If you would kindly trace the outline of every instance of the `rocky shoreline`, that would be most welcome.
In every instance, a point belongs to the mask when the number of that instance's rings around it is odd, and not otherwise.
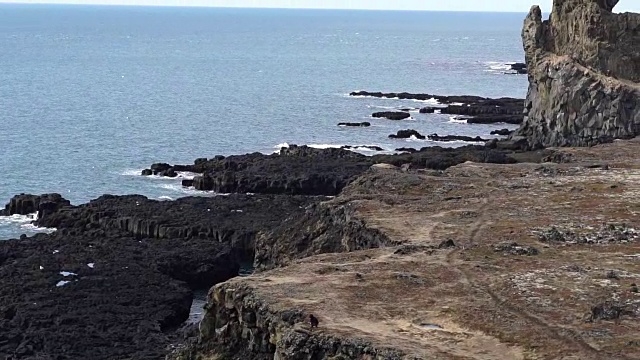
[[[346,148],[321,149],[292,145],[270,155],[257,153],[196,159],[192,164],[154,163],[140,174],[176,178],[181,171],[196,174],[181,185],[216,195],[157,202],[140,195],[106,196],[75,206],[58,194],[16,195],[0,212],[0,216],[36,214],[35,226],[57,229],[51,233],[0,241],[0,359],[171,359],[175,360],[418,359],[640,359],[639,229],[635,199],[640,190],[638,177],[640,140],[611,141],[615,138],[628,139],[636,135],[637,74],[634,65],[613,60],[638,56],[623,49],[617,50],[599,37],[597,47],[589,47],[591,33],[585,30],[570,44],[562,34],[587,20],[615,30],[639,28],[638,14],[610,14],[617,1],[555,0],[552,19],[542,23],[539,7],[531,9],[523,34],[528,64],[514,64],[513,71],[529,74],[530,87],[527,99],[399,93],[355,92],[350,96],[409,99],[438,103],[419,112],[451,114],[472,123],[522,124],[515,133],[499,128],[491,135],[508,136],[500,139],[431,134],[427,136],[408,128],[389,137],[483,143],[455,148],[398,148],[396,154],[361,155]],[[208,290],[204,319],[196,325],[187,322],[195,294]],[[417,108],[373,114],[403,124]],[[591,148],[545,148],[554,145],[596,145]],[[252,275],[238,277],[246,263],[252,263]],[[637,33],[620,36],[622,43],[634,43]],[[370,122],[339,124],[350,127],[368,127]],[[606,95],[595,95],[579,89],[582,85]],[[584,60],[563,57],[570,49]],[[568,115],[562,109],[580,110]]]
[[[155,164],[143,172],[170,177],[182,170],[199,174],[192,180],[184,180],[184,185],[213,190],[230,194],[211,197],[188,197],[172,201],[155,201],[139,195],[121,196],[106,195],[82,205],[72,205],[59,194],[17,195],[0,212],[0,216],[37,213],[36,226],[57,229],[52,233],[0,242],[0,315],[0,356],[19,358],[73,358],[112,359],[116,358],[157,359],[167,354],[173,344],[182,344],[185,335],[194,334],[195,328],[185,325],[194,293],[238,276],[241,263],[252,263],[260,271],[283,267],[295,261],[319,254],[349,252],[398,245],[384,234],[367,227],[348,205],[327,205],[328,196],[339,196],[349,184],[376,168],[401,168],[407,171],[441,171],[468,161],[502,164],[516,163],[523,156],[541,158],[543,153],[529,154],[471,146],[452,149],[428,148],[395,155],[364,156],[345,149],[316,149],[293,145],[274,155],[252,154],[196,160],[193,165]]]
[[[376,169],[401,169],[405,171],[442,171],[469,161],[477,163],[511,164],[526,160],[541,160],[548,152],[527,153],[476,146],[453,148],[430,147],[394,155],[364,156],[345,149],[317,149],[293,145],[274,155],[252,154],[196,160],[193,165],[154,164],[142,173],[171,177],[181,171],[196,173],[194,180],[183,180],[184,185],[202,189],[203,184],[214,184],[206,189],[230,194],[216,197],[188,197],[173,201],[155,201],[139,195],[123,196],[106,195],[85,204],[75,206],[58,194],[16,195],[0,212],[0,216],[37,213],[36,226],[58,229],[52,233],[0,242],[0,299],[2,303],[0,325],[0,355],[18,358],[37,357],[109,359],[127,357],[156,359],[168,353],[173,345],[184,342],[184,336],[194,335],[195,328],[186,325],[194,292],[237,277],[241,263],[252,263],[260,271],[284,267],[301,259],[320,254],[350,252],[399,245],[385,234],[370,228],[357,217],[350,205],[326,205],[329,196],[341,195],[350,184]],[[116,297],[104,297],[107,290]],[[119,343],[117,349],[106,344]]]

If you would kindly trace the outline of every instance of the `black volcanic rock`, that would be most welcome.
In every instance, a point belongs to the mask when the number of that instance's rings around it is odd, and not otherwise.
[[[362,149],[366,149],[374,151],[384,151],[384,149],[378,146],[372,145],[360,145],[356,146],[344,145],[346,146],[342,146],[341,149],[351,150]]]
[[[175,201],[154,201],[142,196],[104,196],[80,206],[63,205],[44,218],[37,220],[36,225],[59,228],[53,234],[0,242],[0,358],[65,359],[163,359],[169,345],[179,340],[180,332],[175,332],[188,317],[193,296],[192,289],[206,288],[237,275],[240,262],[253,259],[255,237],[259,233],[269,231],[297,212],[301,217],[306,207],[322,198],[268,195],[257,196],[232,195],[207,198],[186,198]]]
[[[395,149],[396,152],[400,152],[413,153],[417,152],[418,150],[414,148],[410,148],[404,147],[403,148],[399,148]]]
[[[412,136],[418,139],[426,139],[426,137],[418,132],[418,131],[411,129],[407,129],[409,130],[401,130],[394,134],[389,135],[389,138],[396,139],[407,139],[412,137]]]
[[[39,234],[32,238],[0,242],[0,257],[11,259],[0,266],[0,305],[11,307],[13,317],[0,319],[0,357],[19,359],[106,359],[129,358],[146,359],[161,358],[170,338],[170,330],[179,327],[188,316],[192,297],[191,289],[184,283],[155,269],[162,248],[169,251],[181,242],[167,241],[163,243],[141,244],[138,239],[118,231],[110,231],[108,237],[96,230],[76,235],[57,233],[50,235]],[[229,251],[225,245],[210,244],[214,247],[202,247],[199,252],[206,262],[222,264]],[[195,259],[194,264],[203,262]]]
[[[498,98],[494,99],[471,95],[459,95],[447,96],[431,94],[420,94],[403,92],[401,93],[385,93],[379,92],[359,91],[350,93],[350,96],[365,96],[369,97],[397,99],[427,101],[436,101],[444,105],[450,104],[453,105],[457,103],[473,105],[474,104],[484,104],[486,105],[492,103],[498,106],[506,106],[514,101],[521,102],[521,107],[523,104],[525,99],[503,98]]]
[[[151,169],[154,174],[157,174],[168,170],[172,168],[173,167],[169,164],[165,163],[154,163],[156,164],[152,164],[150,169]]]
[[[419,112],[422,114],[436,113],[435,112],[436,108],[432,107],[422,107]]]
[[[487,124],[502,123],[518,125],[523,123],[523,115],[502,115],[498,114],[494,115],[486,114],[470,117],[459,117],[460,120],[466,120],[468,124]]]
[[[370,127],[372,123],[368,122],[359,122],[355,123],[351,122],[341,122],[343,123],[339,123],[338,126],[353,127]]]
[[[449,142],[454,141],[477,142],[485,142],[489,141],[488,139],[484,139],[478,136],[474,137],[467,136],[453,135],[440,136],[437,134],[432,134],[427,136],[428,139],[432,141]]]
[[[172,201],[155,201],[139,195],[119,196],[105,195],[88,203],[77,206],[67,206],[43,219],[38,219],[35,225],[73,232],[81,232],[88,228],[119,229],[138,237],[147,238],[189,238],[212,239],[218,242],[229,242],[234,244],[255,235],[256,226],[273,224],[270,219],[275,219],[271,213],[276,208],[283,212],[291,212],[315,200],[309,197],[269,195],[251,195],[233,194],[228,196],[204,197],[187,197]],[[249,221],[245,225],[242,221]]]
[[[388,111],[386,112],[377,112],[373,114],[372,113],[372,117],[377,118],[385,118],[391,120],[395,120],[395,121],[407,119],[411,117],[411,114],[407,112],[392,112]]]
[[[382,98],[391,98],[408,99],[424,101],[429,100],[434,100],[442,104],[448,106],[439,108],[442,114],[461,115],[467,115],[474,118],[466,121],[471,124],[476,123],[486,123],[503,122],[513,124],[522,124],[524,117],[524,99],[512,98],[507,97],[494,99],[468,95],[458,96],[446,96],[427,94],[397,93],[386,93],[361,91],[359,92],[352,92],[350,96],[368,96]],[[421,112],[426,113],[435,112],[436,108],[430,107],[424,107]]]
[[[13,197],[3,210],[0,210],[0,216],[21,215],[27,215],[37,213],[40,218],[50,212],[54,211],[63,206],[71,204],[59,194],[53,194],[35,195],[25,194],[17,195]]]
[[[445,149],[438,147],[427,147],[413,153],[411,158],[407,158],[407,154],[366,156],[344,149],[316,149],[304,146],[293,145],[287,148],[282,148],[279,154],[268,155],[257,153],[224,157],[217,157],[191,165],[174,165],[174,168],[200,174],[192,180],[184,180],[182,185],[195,187],[195,189],[225,193],[283,194],[298,195],[318,195],[333,196],[339,194],[345,186],[369,169],[374,163],[392,163],[400,166],[410,161],[414,169],[432,168],[441,169],[467,161],[510,163],[514,160],[508,156],[508,150],[487,158],[485,147],[465,147],[454,149]],[[426,138],[414,130],[403,130],[391,136]],[[381,151],[379,147],[372,147],[373,150]]]
[[[215,180],[208,174],[202,174],[204,175],[195,176],[191,182],[191,186],[194,186],[195,189],[203,191],[210,191],[214,189],[215,187]],[[190,186],[189,185],[188,181],[187,183],[183,183],[183,185],[188,186]]]
[[[490,99],[469,104],[457,105],[450,105],[440,111],[444,114],[463,115],[470,116],[465,118],[469,124],[481,124],[501,122],[512,124],[520,124],[523,120],[523,101],[520,99],[505,98],[501,99]]]
[[[173,168],[200,174],[193,179],[193,185],[197,190],[214,191],[220,193],[251,193],[274,194],[309,195],[336,195],[356,176],[368,169],[373,163],[371,159],[363,155],[344,149],[316,149],[304,146],[297,146],[293,145],[287,148],[282,148],[279,154],[268,155],[257,153],[224,157],[218,157],[192,165],[177,165]]]
[[[491,131],[490,135],[508,136],[515,132],[511,130],[504,128],[506,129],[502,129]]]
[[[514,71],[518,74],[526,74],[528,73],[527,68],[527,64],[525,63],[514,63],[509,66],[511,66],[511,70]]]
[[[444,170],[450,167],[470,161],[480,163],[489,163],[510,164],[518,162],[514,158],[510,157],[507,152],[499,150],[488,149],[483,145],[470,145],[456,148],[426,147],[412,153],[405,153],[393,155],[376,155],[371,157],[375,162],[389,164],[400,167],[406,164],[410,164],[412,169],[423,169]]]

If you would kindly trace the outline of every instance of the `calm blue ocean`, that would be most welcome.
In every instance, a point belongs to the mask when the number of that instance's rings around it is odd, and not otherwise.
[[[497,126],[470,125],[451,122],[447,115],[414,115],[414,119],[402,123],[369,119],[372,112],[400,106],[421,107],[418,102],[346,97],[353,90],[397,91],[525,97],[527,76],[503,75],[503,63],[523,60],[520,31],[525,14],[229,9],[23,5],[0,5],[0,204],[6,203],[15,193],[59,192],[76,204],[106,193],[119,194],[139,193],[155,198],[175,198],[188,194],[177,181],[136,177],[140,170],[157,161],[188,163],[199,157],[258,151],[272,153],[279,144],[350,145],[378,145],[390,150],[403,146],[424,147],[430,142],[391,141],[386,136],[404,128],[414,128],[423,133],[486,135]],[[24,218],[0,219],[0,239],[30,232]],[[371,128],[338,128],[338,121],[372,121]]]

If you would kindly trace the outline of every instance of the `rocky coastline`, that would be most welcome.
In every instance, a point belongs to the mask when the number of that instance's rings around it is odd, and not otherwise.
[[[350,183],[377,168],[441,171],[468,161],[507,164],[518,162],[519,153],[474,146],[455,148],[426,148],[396,155],[364,156],[345,149],[317,149],[293,145],[274,155],[252,154],[196,160],[193,165],[154,164],[142,173],[172,177],[181,170],[199,174],[192,180],[185,180],[185,185],[202,188],[203,184],[214,184],[206,189],[230,194],[211,197],[187,197],[172,201],[156,201],[139,195],[119,196],[105,195],[82,205],[73,205],[59,194],[17,195],[0,212],[0,216],[37,213],[34,226],[57,229],[52,233],[0,242],[0,315],[0,355],[11,358],[72,358],[112,359],[117,358],[156,359],[169,354],[173,346],[196,334],[196,328],[186,324],[194,293],[238,276],[241,264],[251,263],[259,271],[283,267],[295,261],[320,254],[350,252],[398,245],[383,233],[369,228],[348,204],[338,206],[325,204],[331,197],[340,195]]]
[[[515,64],[512,70],[528,74],[530,85],[527,99],[355,91],[351,96],[409,99],[438,103],[418,110],[423,114],[448,113],[468,122],[520,124],[519,131],[497,128],[492,139],[454,135],[424,135],[413,129],[401,130],[389,137],[481,143],[454,148],[426,147],[419,149],[399,147],[394,154],[361,155],[351,147],[322,149],[291,145],[273,154],[256,153],[195,159],[192,164],[154,163],[140,174],[176,178],[181,171],[195,174],[181,185],[211,194],[161,202],[138,195],[106,195],[76,206],[59,194],[21,194],[9,199],[0,216],[37,214],[33,224],[56,231],[0,241],[0,359],[25,359],[310,360],[529,359],[640,359],[640,270],[640,236],[635,197],[640,190],[637,129],[638,72],[635,52],[612,45],[611,33],[623,44],[636,44],[640,14],[611,14],[617,1],[589,0],[555,0],[551,20],[542,22],[540,8],[534,7],[525,21],[523,35],[527,64]],[[195,292],[208,291],[203,320],[199,324],[188,323]],[[403,124],[417,108],[373,114]],[[370,123],[339,123],[347,127],[368,127]]]
[[[344,149],[316,149],[293,145],[274,155],[252,154],[196,160],[193,165],[155,164],[145,171],[168,176],[181,170],[198,173],[192,184],[201,183],[200,176],[233,181],[212,182],[229,191],[229,195],[210,197],[189,197],[171,201],[155,201],[139,195],[123,196],[106,195],[82,205],[72,205],[59,194],[15,195],[0,214],[6,216],[38,212],[34,225],[58,229],[52,233],[0,242],[0,283],[1,287],[0,354],[15,358],[70,358],[89,357],[95,359],[127,358],[156,359],[166,356],[189,359],[203,351],[237,351],[248,359],[267,358],[278,352],[283,359],[294,358],[309,345],[326,356],[372,356],[383,359],[402,358],[398,349],[372,346],[368,342],[327,334],[318,337],[299,329],[304,313],[292,309],[264,311],[264,307],[229,312],[230,294],[239,294],[228,281],[238,276],[241,264],[252,263],[258,273],[279,270],[322,254],[357,253],[370,250],[401,247],[405,243],[369,225],[349,201],[352,188],[375,178],[380,171],[399,171],[410,176],[420,173],[439,176],[468,162],[506,164],[555,158],[552,151],[525,152],[474,146],[455,148],[425,148],[395,155],[364,156]],[[223,283],[228,284],[210,292],[207,314],[199,329],[186,323],[194,292]],[[242,322],[219,329],[221,322],[233,320],[243,318]],[[254,298],[252,287],[244,287],[243,297]],[[256,186],[255,175],[259,173],[265,186]],[[213,298],[226,298],[226,305],[213,303]]]
[[[476,96],[446,96],[430,94],[418,94],[402,92],[400,93],[388,93],[364,91],[358,91],[349,93],[350,96],[412,100],[436,102],[439,106],[430,106],[421,108],[419,112],[424,114],[436,112],[436,110],[443,114],[458,115],[462,116],[460,120],[467,120],[467,123],[488,124],[498,123],[521,124],[524,117],[524,99],[510,98],[502,98],[494,99]],[[373,114],[373,117],[382,117],[394,120],[402,120],[410,117],[410,113],[396,112],[382,112]]]

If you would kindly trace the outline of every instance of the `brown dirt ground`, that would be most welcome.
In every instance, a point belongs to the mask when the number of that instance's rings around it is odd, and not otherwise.
[[[288,267],[233,281],[249,282],[274,307],[299,307],[320,317],[320,331],[333,335],[362,338],[380,346],[397,348],[412,356],[424,359],[640,359],[640,321],[629,314],[616,321],[586,321],[593,306],[608,300],[615,300],[637,310],[640,305],[640,295],[631,292],[631,283],[640,283],[640,239],[623,244],[589,245],[548,244],[540,242],[534,231],[552,226],[567,227],[598,227],[605,223],[627,224],[640,230],[640,141],[630,140],[584,149],[561,149],[573,155],[577,162],[565,164],[530,164],[500,165],[465,163],[442,173],[376,169],[358,180],[332,202],[353,204],[369,226],[379,229],[404,246],[340,254],[319,255],[299,261]],[[493,244],[512,241],[540,249],[538,256],[510,255],[494,251]],[[447,239],[454,240],[456,248],[438,250],[437,245]],[[613,269],[619,279],[609,279],[606,274]]]

